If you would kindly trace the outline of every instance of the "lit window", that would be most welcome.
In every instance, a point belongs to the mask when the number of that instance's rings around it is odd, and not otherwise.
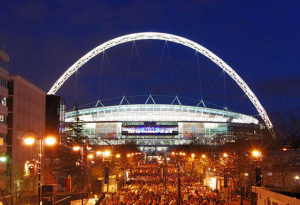
[[[5,124],[6,122],[5,116],[4,115],[0,115],[0,123],[1,123]]]
[[[7,100],[5,97],[2,97],[0,96],[1,105],[6,106]]]

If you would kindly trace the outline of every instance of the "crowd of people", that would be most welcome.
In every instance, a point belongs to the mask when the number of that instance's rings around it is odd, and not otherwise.
[[[144,164],[143,166],[134,170],[130,176],[130,179],[118,192],[107,198],[106,204],[111,205],[171,205],[178,204],[178,202],[183,205],[220,205],[227,204],[223,198],[225,198],[216,191],[211,191],[202,186],[194,177],[177,171],[178,169],[174,167],[168,167],[166,176],[163,175],[163,171],[154,164]],[[180,199],[178,195],[178,173],[180,178]]]

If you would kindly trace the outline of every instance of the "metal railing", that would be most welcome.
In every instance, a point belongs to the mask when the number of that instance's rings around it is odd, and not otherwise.
[[[104,192],[95,204],[96,205],[100,205],[101,203],[105,198],[105,195]]]
[[[71,201],[80,200],[82,197],[82,193],[68,193],[64,194],[57,194],[53,195],[53,204],[58,205],[70,205]],[[38,203],[38,199],[37,195],[23,195],[21,196],[14,196],[13,199],[13,204],[19,204],[17,205],[28,204],[37,205]],[[8,205],[11,205],[11,197],[5,197],[6,201]],[[83,193],[83,198],[86,199],[88,198],[88,193]],[[3,204],[4,204],[1,200],[4,200],[3,196],[0,200]]]
[[[70,205],[70,202],[73,201],[82,199],[82,195],[83,195],[83,199],[87,199],[88,197],[88,193],[70,193],[68,194],[58,194],[53,196],[53,202],[54,200],[53,204],[58,205]]]

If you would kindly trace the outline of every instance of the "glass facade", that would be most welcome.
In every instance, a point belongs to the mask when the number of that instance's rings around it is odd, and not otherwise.
[[[223,144],[230,141],[235,140],[237,134],[234,130],[238,128],[243,128],[244,132],[239,133],[244,136],[254,136],[259,128],[259,125],[243,125],[228,123],[217,123],[195,122],[116,122],[79,122],[78,127],[82,130],[77,134],[85,137],[90,142],[95,145],[116,144],[127,144],[132,143],[141,146],[160,146],[181,145],[194,143],[201,144]],[[76,129],[73,129],[76,123],[69,123],[65,129],[66,136],[73,137],[77,136]]]
[[[133,105],[122,105],[92,108],[75,111],[67,112],[65,116],[66,126],[66,137],[70,140],[87,140],[91,143],[96,145],[117,144],[136,144],[143,150],[148,147],[154,147],[154,150],[161,149],[166,149],[173,145],[208,144],[220,145],[226,142],[234,142],[237,137],[256,137],[261,125],[256,118],[239,113],[202,107],[197,107],[181,105],[155,104],[137,104]],[[78,124],[75,120],[78,119]]]

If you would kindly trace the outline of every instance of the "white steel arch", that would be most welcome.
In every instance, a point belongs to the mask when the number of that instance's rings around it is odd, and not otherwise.
[[[77,61],[69,68],[65,71],[63,75],[57,80],[47,94],[55,94],[58,90],[69,77],[82,66],[92,58],[102,52],[110,48],[120,44],[137,40],[150,40],[148,39],[157,40],[164,40],[180,44],[191,48],[195,50],[208,58],[216,64],[226,72],[240,87],[243,90],[255,107],[264,121],[268,129],[272,129],[273,126],[265,110],[261,104],[258,99],[252,91],[239,75],[228,65],[220,58],[210,51],[204,47],[197,43],[188,39],[178,36],[170,34],[154,32],[144,32],[140,33],[136,33],[123,36],[110,40],[100,45],[89,52]]]

